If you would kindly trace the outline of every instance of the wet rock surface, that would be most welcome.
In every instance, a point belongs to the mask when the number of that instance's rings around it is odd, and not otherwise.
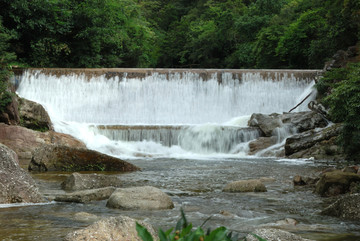
[[[150,224],[145,223],[145,222],[133,219],[126,216],[119,216],[117,217],[113,217],[102,219],[87,227],[86,228],[69,233],[65,238],[66,241],[94,240],[108,240],[131,241],[141,241],[142,239],[137,235],[136,226],[136,222],[143,226],[147,228],[154,240],[158,240],[156,237],[156,233]]]
[[[253,179],[249,180],[243,180],[232,182],[226,185],[224,189],[222,190],[225,192],[266,192],[267,190],[265,186],[261,180],[256,179]]]
[[[126,172],[139,170],[139,168],[129,163],[117,158],[103,154],[102,153],[84,148],[77,148],[61,145],[51,145],[45,144],[34,150],[31,161],[29,165],[29,170],[36,171],[117,171]]]
[[[310,241],[309,239],[305,239],[300,236],[293,234],[289,232],[278,229],[270,228],[264,228],[260,229],[256,229],[253,233],[246,236],[246,240],[249,241],[258,241],[259,239],[253,235],[252,234],[254,234],[268,241]]]
[[[43,196],[41,195],[35,182],[30,175],[19,166],[16,153],[12,150],[4,145],[0,144],[0,203],[18,203],[22,202],[29,203],[34,203],[45,202]]]
[[[74,191],[87,189],[91,189],[107,187],[111,186],[116,187],[121,187],[121,181],[118,176],[112,175],[106,175],[94,173],[92,174],[81,174],[76,172],[68,176],[66,180],[63,182],[61,184],[62,189],[68,191]]]
[[[115,190],[117,188],[113,187],[104,187],[106,188],[91,189],[89,190],[77,191],[56,196],[54,200],[56,201],[63,202],[87,203],[92,201],[96,201],[108,199]]]
[[[321,214],[331,216],[339,217],[344,219],[360,221],[360,193],[356,193],[356,194],[347,195],[342,197],[322,211]]]
[[[107,207],[114,208],[129,210],[137,209],[146,210],[154,210],[171,209],[175,207],[170,197],[159,189],[154,187],[148,186],[143,187],[120,188],[115,191],[111,196],[108,201],[106,205]]]
[[[302,153],[297,157],[305,157],[316,156],[319,158],[321,154],[334,154],[337,152],[340,152],[334,144],[334,139],[341,133],[342,126],[338,124],[322,129],[316,130],[312,130],[302,133],[294,135],[286,139],[285,148],[285,152],[286,156],[295,157],[295,153]],[[322,153],[320,146],[324,149]]]

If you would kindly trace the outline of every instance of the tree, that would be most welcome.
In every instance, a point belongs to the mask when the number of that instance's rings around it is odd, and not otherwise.
[[[8,79],[10,75],[10,67],[9,65],[10,61],[14,60],[15,59],[15,55],[8,50],[9,45],[8,42],[11,38],[11,35],[7,33],[8,31],[3,27],[2,22],[0,17],[0,113],[2,113],[8,104],[12,102],[12,95],[10,91],[9,90],[8,83]]]

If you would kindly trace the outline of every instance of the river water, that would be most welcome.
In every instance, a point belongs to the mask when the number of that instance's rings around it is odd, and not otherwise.
[[[157,228],[167,229],[175,225],[180,216],[180,208],[183,208],[189,221],[198,226],[211,216],[209,221],[205,224],[205,228],[215,228],[223,225],[242,236],[258,227],[277,227],[316,240],[360,240],[360,223],[345,221],[337,218],[322,216],[318,214],[332,199],[321,198],[309,189],[302,187],[293,187],[292,180],[294,175],[312,176],[330,164],[305,160],[294,160],[270,158],[261,158],[223,159],[214,159],[192,160],[186,159],[145,159],[131,160],[132,163],[142,168],[142,171],[124,174],[106,173],[110,175],[119,175],[124,187],[141,186],[148,185],[157,187],[169,194],[175,204],[175,208],[171,210],[155,211],[125,211],[106,208],[106,201],[97,201],[86,204],[52,202],[44,205],[1,207],[0,212],[0,231],[2,240],[62,240],[65,235],[74,230],[88,226],[99,218],[120,215],[124,215],[147,221]],[[266,183],[267,192],[261,193],[225,193],[221,191],[228,182],[244,179],[265,178],[275,179]],[[70,173],[44,173],[32,175],[38,182],[41,189],[48,197],[57,193],[61,193],[60,184]],[[292,218],[298,221],[297,225],[281,225],[275,223],[286,218]],[[81,211],[98,216],[87,220],[76,217]]]
[[[226,227],[242,236],[258,227],[278,227],[315,240],[360,240],[360,224],[317,214],[333,200],[319,197],[310,189],[293,186],[292,179],[295,175],[312,176],[333,163],[309,160],[295,160],[247,156],[248,142],[258,137],[258,132],[246,127],[251,113],[267,113],[288,111],[308,94],[314,84],[313,71],[206,71],[202,73],[189,70],[131,70],[132,74],[122,70],[27,70],[15,80],[18,95],[40,103],[48,110],[56,131],[69,134],[85,142],[88,148],[124,159],[140,167],[142,171],[130,173],[105,173],[111,175],[120,175],[124,187],[148,185],[158,187],[170,195],[175,204],[175,209],[163,211],[125,211],[106,208],[106,200],[84,204],[51,202],[43,205],[0,205],[0,232],[2,240],[60,240],[69,232],[89,225],[99,218],[120,215],[125,215],[146,221],[158,228],[166,229],[174,226],[180,216],[180,208],[184,209],[189,221],[197,227],[210,217],[204,228]],[[221,191],[228,182],[254,178],[269,178],[270,182],[266,183],[267,193],[225,193]],[[62,192],[59,185],[70,173],[52,173],[32,174],[44,194],[49,197]],[[297,225],[282,225],[275,222],[290,218],[297,220]],[[80,216],[82,212],[97,215],[87,220]],[[296,111],[307,110],[305,104]],[[144,77],[138,78],[139,73],[146,73]]]

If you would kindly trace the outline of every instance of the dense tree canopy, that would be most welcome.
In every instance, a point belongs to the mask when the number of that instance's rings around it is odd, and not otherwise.
[[[18,63],[38,67],[193,67],[219,68],[320,68],[327,59],[338,50],[356,44],[359,36],[360,12],[360,0],[187,0],[89,0],[85,1],[69,0],[1,0],[0,11],[4,26],[13,38],[10,43],[12,51],[16,53]]]

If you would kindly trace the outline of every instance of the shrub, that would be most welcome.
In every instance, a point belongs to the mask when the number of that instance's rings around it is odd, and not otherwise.
[[[164,232],[163,230],[159,229],[159,240],[162,241],[176,241],[174,240],[181,241],[233,241],[238,240],[238,236],[232,236],[232,232],[230,232],[224,227],[220,227],[213,230],[208,230],[205,233],[202,227],[210,218],[205,221],[202,226],[198,227],[197,229],[193,230],[193,225],[187,221],[183,210],[181,208],[181,219],[177,223],[174,232],[174,227]],[[136,229],[140,238],[144,241],[154,241],[151,235],[146,228],[137,223],[136,224]],[[254,234],[251,234],[255,237],[260,241],[267,241]]]
[[[340,142],[345,152],[350,160],[360,159],[360,117],[360,63],[355,64],[349,64],[347,68],[334,69],[326,73],[324,77],[317,85],[319,92],[323,97],[323,102],[330,110],[330,117],[333,122],[344,122],[344,127],[340,138]]]

